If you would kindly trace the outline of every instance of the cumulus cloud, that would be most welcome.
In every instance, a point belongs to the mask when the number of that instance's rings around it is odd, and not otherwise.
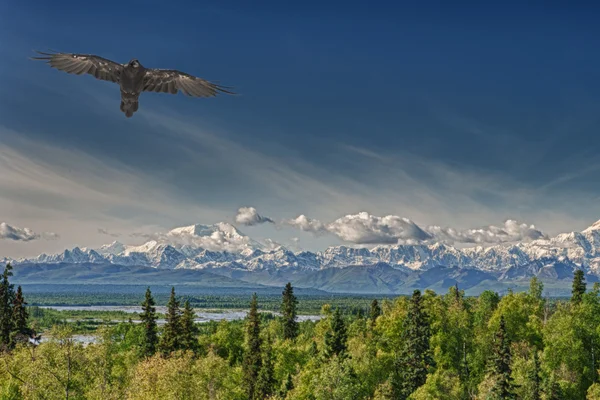
[[[548,237],[534,226],[512,220],[506,220],[502,226],[491,225],[472,229],[457,229],[449,227],[433,226],[422,228],[409,219],[393,215],[381,217],[364,212],[356,214],[347,215],[329,223],[325,223],[302,215],[294,219],[283,221],[287,225],[295,227],[301,230],[317,234],[330,233],[347,242],[361,245],[388,244],[411,244],[441,242],[452,244],[457,243],[489,245],[534,240]]]
[[[423,230],[409,219],[391,215],[380,217],[375,216],[363,211],[354,215],[347,215],[334,221],[327,225],[327,230],[345,241],[358,244],[385,244],[408,243],[416,243],[428,240],[433,237]]]
[[[35,232],[28,228],[21,228],[9,225],[3,221],[0,225],[0,239],[12,240],[17,241],[24,241],[24,242],[41,239],[48,240],[54,240],[59,238],[58,234],[51,232],[46,232],[39,234]]]
[[[530,225],[509,219],[504,222],[503,226],[498,227],[493,225],[473,229],[459,230],[437,226],[431,226],[427,227],[427,231],[429,232],[439,241],[454,243],[496,244],[510,242],[528,241],[546,238],[547,236],[541,231],[536,229],[534,225]]]
[[[316,234],[322,234],[327,232],[326,226],[321,221],[314,219],[310,219],[304,215],[300,215],[294,219],[284,220],[283,223],[285,224],[299,229],[303,231],[310,232]]]
[[[113,237],[118,237],[121,235],[117,233],[114,233],[110,232],[105,229],[101,228],[98,228],[97,231],[100,234]]]
[[[237,214],[235,218],[236,223],[241,224],[247,226],[251,226],[266,223],[275,223],[272,219],[268,217],[260,215],[254,207],[242,207],[238,209]]]

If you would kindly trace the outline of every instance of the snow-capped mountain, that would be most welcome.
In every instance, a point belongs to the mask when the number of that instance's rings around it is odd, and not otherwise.
[[[165,234],[157,234],[156,238],[138,246],[128,246],[115,242],[96,249],[75,248],[56,255],[43,254],[33,259],[12,260],[15,265],[28,263],[47,264],[65,263],[72,264],[88,263],[151,267],[162,269],[205,269],[228,268],[248,271],[286,269],[291,268],[303,271],[312,271],[356,265],[373,266],[382,263],[403,271],[425,271],[438,267],[475,269],[496,275],[501,279],[512,279],[540,274],[555,275],[566,269],[583,268],[589,274],[600,276],[600,220],[583,231],[561,234],[549,239],[539,239],[528,243],[459,249],[442,243],[411,245],[379,246],[371,249],[342,246],[331,247],[321,252],[293,252],[281,246],[269,250],[239,231],[232,225],[225,223],[210,225],[193,225],[174,229]]]

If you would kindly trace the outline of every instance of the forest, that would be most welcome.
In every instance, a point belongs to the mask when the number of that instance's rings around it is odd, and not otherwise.
[[[262,311],[261,300],[255,293],[249,300],[246,320],[194,323],[194,309],[171,289],[164,325],[158,326],[155,300],[149,288],[146,292],[139,324],[131,321],[97,327],[97,342],[85,345],[75,340],[73,325],[61,323],[38,333],[22,289],[10,283],[11,267],[7,265],[0,282],[0,399],[237,399],[376,400],[524,399],[530,400],[579,399],[600,400],[600,384],[598,380],[598,356],[600,348],[600,284],[588,289],[583,271],[574,272],[571,298],[552,301],[544,297],[544,284],[534,276],[527,292],[510,292],[503,296],[489,290],[476,297],[467,297],[456,285],[443,294],[415,290],[413,295],[381,300],[373,299],[367,312],[352,312],[323,303],[319,322],[297,320],[299,302],[291,283],[284,286],[280,300],[280,317]]]

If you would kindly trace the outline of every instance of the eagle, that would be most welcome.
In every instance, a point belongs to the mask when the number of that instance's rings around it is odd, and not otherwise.
[[[220,93],[235,94],[230,87],[222,86],[177,70],[146,68],[135,58],[124,65],[96,55],[54,52],[45,52],[35,51],[40,55],[30,59],[44,61],[52,67],[65,72],[80,75],[86,73],[92,75],[98,79],[116,83],[120,86],[121,98],[120,109],[128,119],[139,109],[139,97],[142,92],[159,92],[176,94],[180,91],[188,96],[201,97],[212,97]]]

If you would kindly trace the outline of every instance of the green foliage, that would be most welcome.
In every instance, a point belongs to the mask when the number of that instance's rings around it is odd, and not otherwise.
[[[429,374],[424,385],[420,387],[413,393],[409,397],[410,400],[458,400],[467,398],[459,377],[456,373],[450,371],[446,371],[438,369],[434,374]]]
[[[14,290],[14,285],[9,282],[9,277],[12,276],[12,266],[8,263],[4,269],[0,283],[0,349],[11,347],[11,333],[13,330],[13,303],[15,295]]]
[[[377,300],[378,299],[374,299],[371,303],[369,311],[369,318],[371,322],[371,326],[374,326],[378,317],[381,315],[381,309]]]
[[[262,355],[262,364],[258,376],[256,384],[256,398],[262,399],[266,399],[272,396],[275,392],[276,382],[274,375],[274,367],[273,363],[271,341],[270,337],[268,337],[264,342],[264,349]]]
[[[504,317],[501,316],[498,330],[495,336],[494,350],[490,359],[488,372],[489,376],[493,377],[494,381],[490,389],[490,395],[492,399],[514,399],[514,394],[513,379],[511,375],[511,360],[510,341],[507,337],[506,327]]]
[[[158,354],[151,354],[147,345],[158,338],[157,330],[146,328],[158,319],[153,297],[149,290],[140,316],[115,312],[59,311],[25,306],[23,290],[16,290],[10,304],[11,344],[0,355],[0,399],[148,399],[307,400],[328,399],[395,400],[399,399],[428,400],[518,399],[525,400],[600,399],[597,358],[600,353],[600,286],[581,294],[581,301],[548,301],[542,297],[543,284],[532,278],[529,291],[503,295],[487,292],[476,298],[468,297],[454,285],[443,296],[431,292],[379,302],[378,316],[362,318],[357,307],[333,307],[321,304],[324,317],[317,322],[298,322],[295,340],[285,336],[285,319],[259,312],[258,298],[253,296],[247,319],[194,324],[193,302],[185,297],[182,310],[172,289]],[[19,329],[28,330],[34,324],[42,330],[43,342],[37,345],[13,340]],[[83,325],[93,328],[95,342],[85,345],[79,342],[76,333],[85,332]],[[103,319],[116,319],[110,324]],[[168,342],[164,336],[174,335]]]
[[[141,321],[144,328],[144,338],[141,352],[143,355],[148,357],[153,355],[156,351],[158,344],[158,332],[156,319],[156,312],[155,303],[151,293],[150,288],[147,288],[144,301],[142,304],[142,312],[140,316]]]
[[[181,318],[181,335],[180,339],[181,349],[185,350],[189,350],[194,352],[198,351],[197,329],[194,322],[195,314],[188,300],[184,305],[184,309]]]
[[[583,296],[586,291],[586,285],[584,271],[582,270],[577,270],[574,276],[572,288],[572,296],[571,301],[575,304],[581,303]]]
[[[283,321],[283,334],[284,338],[294,340],[298,334],[298,324],[296,320],[297,314],[297,306],[298,300],[294,294],[292,285],[288,282],[286,285],[282,294],[282,301],[281,310]]]
[[[160,341],[160,349],[163,354],[167,355],[182,348],[182,342],[181,344],[182,334],[181,315],[180,304],[175,295],[175,289],[172,287],[171,295],[167,306],[166,321]]]
[[[324,353],[325,357],[330,358],[335,355],[343,357],[347,347],[346,345],[347,337],[346,327],[341,315],[340,311],[337,307],[331,317],[331,329],[325,334],[325,349]]]
[[[433,363],[430,350],[430,327],[427,314],[424,309],[423,300],[420,291],[415,290],[409,304],[406,318],[404,321],[402,333],[403,344],[399,356],[395,361],[395,373],[392,382],[392,386],[396,395],[399,399],[407,399],[414,391],[425,383],[429,369]]]
[[[261,399],[260,394],[257,389],[257,381],[262,365],[262,340],[260,334],[261,333],[260,320],[258,312],[258,302],[256,292],[252,297],[249,311],[247,319],[246,332],[246,349],[243,362],[243,379],[246,390],[247,396],[249,400],[257,400]]]

